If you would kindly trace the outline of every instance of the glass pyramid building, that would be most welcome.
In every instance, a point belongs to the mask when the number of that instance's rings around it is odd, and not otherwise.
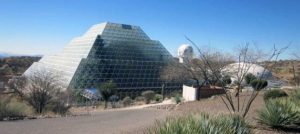
[[[40,68],[44,68],[50,71],[58,72],[63,74],[65,87],[73,89],[85,89],[94,88],[101,83],[112,79],[117,85],[119,95],[123,96],[127,95],[134,96],[145,90],[152,90],[160,92],[163,84],[165,84],[165,93],[170,92],[181,88],[180,84],[176,83],[165,82],[160,79],[160,70],[167,62],[173,58],[172,56],[159,41],[151,40],[143,31],[140,27],[136,26],[106,22],[92,26],[85,34],[80,37],[75,38],[64,48],[63,52],[57,55],[49,56],[44,56],[39,62],[35,62],[24,74],[29,73]]]

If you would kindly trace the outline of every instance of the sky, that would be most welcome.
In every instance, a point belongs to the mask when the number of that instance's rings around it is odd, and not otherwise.
[[[180,45],[189,43],[184,36],[187,36],[195,42],[200,48],[205,47],[213,48],[227,52],[233,53],[236,47],[248,43],[267,51],[272,50],[274,43],[278,48],[290,45],[288,51],[283,55],[283,59],[289,58],[292,52],[297,52],[300,48],[300,0],[187,0],[0,0],[0,51],[19,54],[40,55],[45,55],[60,53],[72,38],[80,36],[88,30],[92,25],[107,21],[111,22],[136,25],[140,26],[151,39],[158,40],[175,56]]]

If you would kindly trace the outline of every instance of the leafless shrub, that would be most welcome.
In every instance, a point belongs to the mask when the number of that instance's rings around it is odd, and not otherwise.
[[[226,106],[230,113],[234,113],[242,115],[244,117],[246,116],[250,108],[252,103],[255,99],[260,91],[261,90],[253,90],[249,98],[247,98],[240,104],[240,94],[242,87],[243,82],[250,69],[252,65],[256,64],[261,61],[275,61],[275,65],[279,55],[283,53],[288,47],[278,49],[274,46],[270,54],[267,54],[256,48],[252,50],[247,42],[246,45],[241,46],[234,52],[236,59],[229,55],[223,53],[219,51],[213,51],[203,50],[196,44],[193,41],[186,37],[189,42],[197,49],[198,55],[194,59],[190,60],[185,64],[181,64],[177,62],[175,62],[164,69],[163,68],[162,75],[163,79],[170,80],[174,79],[178,81],[182,81],[188,79],[193,79],[197,81],[196,86],[200,88],[202,86],[206,84],[209,85],[215,85],[218,83],[226,93],[220,98]],[[239,65],[238,66],[237,70],[235,70],[231,76],[235,76],[236,81],[234,82],[237,86],[235,95],[236,99],[232,96],[231,92],[228,91],[226,85],[228,84],[222,76],[226,76],[226,72],[224,75],[224,69],[228,64],[235,62]],[[262,80],[264,75],[261,75],[262,76],[256,79]],[[264,69],[263,74],[268,70]],[[199,81],[202,81],[201,85]]]
[[[51,109],[47,108],[50,110],[56,113],[65,113],[60,111],[65,111],[69,108],[67,100],[65,89],[63,86],[63,78],[61,73],[55,73],[46,69],[36,69],[38,70],[33,70],[29,73],[25,75],[19,77],[15,77],[10,80],[9,83],[9,88],[13,90],[12,91],[18,95],[30,105],[34,108],[35,112],[39,114],[43,113],[46,107],[51,107]]]
[[[274,48],[272,50],[271,54],[267,55],[262,51],[258,49],[250,49],[248,44],[245,45],[240,47],[237,52],[237,58],[238,68],[235,74],[237,79],[237,89],[236,96],[237,100],[235,101],[233,97],[232,98],[231,93],[226,91],[226,86],[224,81],[222,81],[221,76],[220,78],[218,67],[215,71],[214,67],[215,68],[213,64],[211,64],[210,59],[193,41],[188,38],[186,39],[190,41],[190,42],[197,50],[199,53],[199,59],[202,59],[204,62],[204,66],[205,66],[210,70],[212,75],[214,75],[216,79],[222,83],[222,87],[225,91],[225,95],[220,97],[221,98],[223,102],[231,113],[235,113],[240,114],[244,117],[246,116],[250,108],[252,103],[255,99],[261,90],[252,90],[252,93],[249,98],[244,100],[243,104],[240,103],[240,94],[239,94],[242,88],[241,86],[243,81],[249,70],[251,66],[245,66],[244,62],[245,63],[249,63],[249,65],[251,65],[255,64],[260,61],[263,60],[271,61],[272,60],[276,62],[278,58],[278,56],[284,52],[288,47],[289,46],[279,49],[277,49],[274,44]],[[258,80],[262,80],[264,76],[265,75],[261,75],[258,79]],[[265,68],[262,73],[264,74],[266,70]],[[242,108],[240,108],[241,106],[242,104]],[[268,58],[265,57],[268,56]]]

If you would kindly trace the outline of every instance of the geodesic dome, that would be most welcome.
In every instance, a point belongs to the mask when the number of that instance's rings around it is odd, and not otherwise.
[[[178,56],[180,60],[181,63],[186,60],[188,59],[192,59],[193,55],[193,50],[192,46],[191,46],[187,44],[185,44],[181,45],[178,49]]]
[[[190,45],[186,44],[181,45],[178,49],[178,56],[181,57],[192,57],[193,55],[193,49]]]
[[[234,63],[227,65],[222,71],[224,75],[230,75],[233,81],[237,79],[237,73],[239,76],[245,73],[247,74],[250,73],[256,76],[257,77],[261,77],[267,79],[272,78],[272,72],[259,65],[250,63]]]

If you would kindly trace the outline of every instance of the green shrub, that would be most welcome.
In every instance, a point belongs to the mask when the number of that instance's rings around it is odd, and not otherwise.
[[[296,91],[292,93],[291,97],[294,99],[299,100],[300,100],[300,89],[296,89]]]
[[[256,79],[251,81],[251,85],[254,90],[258,91],[266,87],[267,87],[268,83],[266,80],[262,80]]]
[[[229,75],[225,75],[222,79],[222,81],[225,82],[223,83],[227,85],[232,83],[231,77]]]
[[[283,97],[287,97],[288,95],[283,90],[277,89],[271,89],[273,90],[269,90],[264,93],[263,97],[265,101],[270,100],[268,99],[273,99]]]
[[[173,98],[176,104],[179,104],[180,103],[182,98],[180,94],[178,94],[173,97]]]
[[[220,134],[218,133],[227,134],[248,134],[252,133],[252,132],[248,125],[244,120],[244,119],[236,115],[231,116],[227,115],[222,115],[214,117],[208,115],[202,114],[200,116],[192,115],[180,117],[168,118],[165,121],[161,122],[157,122],[154,127],[148,130],[148,134]]]
[[[144,100],[146,104],[149,104],[152,99],[154,98],[155,94],[155,92],[150,90],[142,92],[142,96],[144,97]]]
[[[139,96],[135,98],[135,101],[144,101],[146,99],[142,96]]]
[[[173,91],[169,94],[169,97],[174,97],[178,95],[182,94],[182,92],[177,90]]]
[[[257,79],[256,76],[251,73],[249,73],[245,76],[245,80],[246,84],[251,84],[252,81]]]
[[[121,101],[123,102],[123,106],[126,106],[124,107],[131,105],[132,101],[132,99],[128,96],[127,96]]]
[[[299,107],[296,106],[291,100],[287,98],[288,99],[272,99],[266,102],[266,106],[258,112],[258,121],[259,123],[276,129],[285,128],[296,123],[299,123],[300,118],[300,114]]]
[[[161,102],[163,100],[163,96],[159,94],[155,94],[154,99],[156,102]]]
[[[29,115],[31,109],[26,104],[19,102],[9,100],[5,99],[6,100],[0,100],[0,120],[2,120],[6,118],[9,119],[22,119],[24,117]]]
[[[64,101],[60,101],[56,100],[58,101],[54,101],[47,105],[46,110],[47,111],[51,111],[56,114],[62,115],[66,115],[69,111],[71,107],[71,106],[66,103],[62,102]]]

